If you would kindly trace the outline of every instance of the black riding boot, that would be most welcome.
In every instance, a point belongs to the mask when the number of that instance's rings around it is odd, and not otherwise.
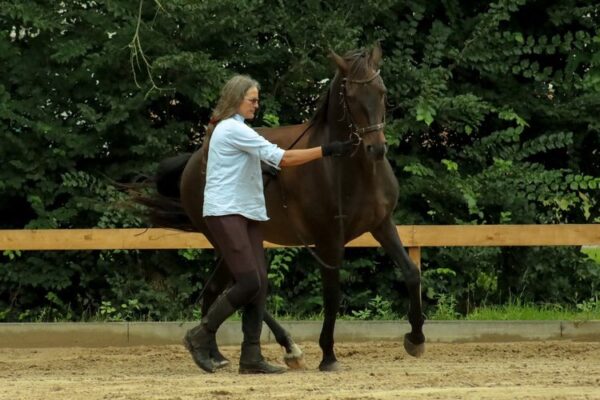
[[[225,368],[230,362],[220,351],[217,344],[215,335],[214,334],[210,344],[210,356],[216,369]]]
[[[244,339],[242,344],[239,368],[239,373],[244,374],[256,374],[263,373],[268,374],[285,372],[286,368],[269,364],[264,359],[261,352],[260,341],[263,319],[263,307],[258,305],[250,304],[245,307],[242,317],[242,330],[244,335]]]
[[[191,354],[196,365],[205,371],[210,373],[215,372],[216,366],[211,357],[211,353],[212,343],[215,342],[215,333],[219,326],[230,316],[237,310],[230,304],[226,296],[224,294],[216,299],[199,325],[189,330],[186,334],[183,341],[185,346]]]

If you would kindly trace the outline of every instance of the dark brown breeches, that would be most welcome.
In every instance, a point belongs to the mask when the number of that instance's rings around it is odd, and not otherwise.
[[[205,217],[206,224],[216,244],[217,250],[224,259],[226,265],[234,280],[234,284],[228,291],[226,295],[230,303],[237,308],[249,304],[264,305],[267,292],[267,269],[263,245],[262,233],[260,229],[260,223],[237,214],[221,216],[211,216]]]

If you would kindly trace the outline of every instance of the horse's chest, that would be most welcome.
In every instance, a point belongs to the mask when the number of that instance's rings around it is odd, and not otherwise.
[[[393,206],[391,201],[381,193],[373,190],[371,193],[362,193],[359,195],[350,196],[346,204],[348,204],[348,208],[344,213],[350,218],[357,222],[355,224],[369,227],[375,224],[376,225],[382,221],[392,210]]]

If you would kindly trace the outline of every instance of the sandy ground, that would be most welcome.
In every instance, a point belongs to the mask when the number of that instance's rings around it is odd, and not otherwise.
[[[600,343],[561,342],[542,342],[458,344],[428,344],[426,353],[421,359],[414,359],[405,353],[400,342],[336,343],[338,358],[343,366],[342,372],[319,373],[320,350],[314,342],[301,344],[306,356],[307,369],[274,376],[251,376],[238,374],[236,361],[239,356],[238,347],[223,347],[223,353],[234,361],[230,366],[213,374],[206,374],[197,369],[182,346],[155,346],[151,347],[0,349],[0,399],[217,399],[221,400],[244,399],[412,399],[600,399]],[[279,362],[282,353],[277,345],[264,346],[264,352],[268,359]]]

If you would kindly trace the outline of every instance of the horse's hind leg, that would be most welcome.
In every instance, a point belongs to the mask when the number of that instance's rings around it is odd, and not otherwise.
[[[423,333],[422,328],[424,321],[422,310],[421,293],[421,277],[420,270],[411,260],[403,246],[398,234],[395,226],[390,218],[387,218],[381,225],[371,232],[376,240],[382,245],[387,254],[391,256],[395,263],[401,270],[404,276],[409,293],[409,299],[410,303],[409,308],[408,317],[411,327],[411,332],[405,335],[404,342],[405,350],[411,355],[417,357],[421,356],[424,352],[424,347],[425,337]]]
[[[271,314],[265,311],[264,316],[264,321],[272,332],[278,344],[280,344],[285,350],[284,361],[289,368],[296,369],[301,369],[305,367],[302,350],[300,348],[293,340],[291,336],[274,318]]]
[[[300,348],[293,340],[290,334],[276,321],[272,315],[265,310],[264,315],[264,321],[272,332],[276,340],[285,350],[284,361],[289,368],[296,369],[304,368],[303,352]],[[202,314],[204,316],[214,301],[226,288],[231,282],[232,277],[229,273],[224,261],[221,257],[217,264],[214,276],[206,284],[206,290],[204,291],[201,309]],[[229,364],[229,360],[222,355],[215,340],[211,346],[211,357],[216,367],[221,368]]]
[[[262,318],[272,332],[278,344],[280,344],[285,350],[284,361],[289,368],[296,369],[304,368],[304,363],[302,350],[295,344],[290,335],[275,319],[272,315],[265,310]],[[269,264],[271,263],[266,262],[264,251],[263,253],[257,253],[256,256],[259,257],[259,262],[265,261],[265,265],[268,275]]]

